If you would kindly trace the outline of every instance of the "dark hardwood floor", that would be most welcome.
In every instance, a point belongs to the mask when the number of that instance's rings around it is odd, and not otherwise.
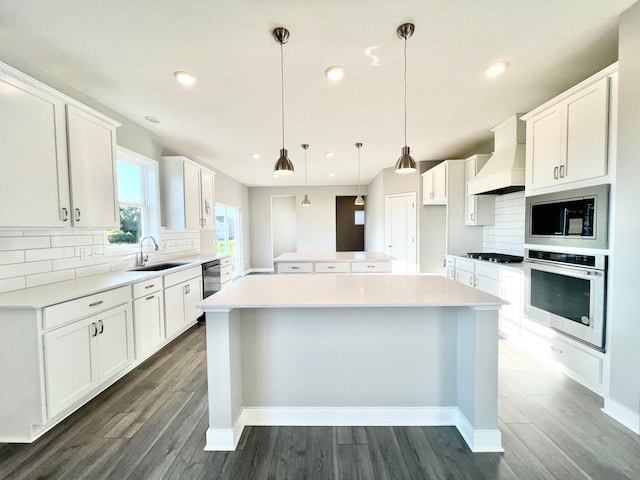
[[[38,440],[32,444],[0,444],[0,479],[216,479],[269,480],[333,479],[337,480],[380,479],[640,479],[640,438],[601,413],[602,399],[573,381],[533,360],[503,341],[500,349],[499,415],[505,453],[472,454],[454,427],[247,427],[236,452],[203,452],[204,438],[208,422],[204,326],[199,324]]]

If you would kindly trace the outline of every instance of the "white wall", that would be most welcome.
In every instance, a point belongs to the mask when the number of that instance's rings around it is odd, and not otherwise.
[[[368,185],[368,194],[365,203],[365,251],[385,251],[384,240],[384,220],[385,210],[383,185],[384,187],[384,174],[382,170]]]
[[[295,196],[275,196],[271,198],[272,216],[272,245],[273,257],[275,258],[284,253],[297,251],[296,226],[297,225],[296,200]]]
[[[357,186],[301,186],[299,187],[249,187],[249,194],[251,254],[251,267],[259,269],[273,269],[271,225],[271,196],[281,196],[292,195],[296,197],[296,221],[297,251],[304,252],[335,252],[335,196],[357,195]],[[307,207],[301,205],[305,193],[309,194],[312,205]],[[362,194],[367,196],[367,190],[362,188]]]
[[[638,181],[640,177],[640,136],[637,129],[640,124],[640,97],[638,93],[640,78],[640,3],[637,3],[620,16],[618,128],[616,184],[612,192],[615,211],[611,221],[611,227],[614,232],[609,268],[610,315],[609,322],[610,341],[608,349],[610,354],[610,397],[605,400],[605,411],[635,431],[640,434],[640,325],[637,302],[638,290],[637,274],[638,236],[640,232],[637,221],[638,199]]]
[[[524,252],[525,210],[525,200],[524,191],[495,196],[495,222],[493,226],[483,226],[483,251],[500,253],[523,256]]]

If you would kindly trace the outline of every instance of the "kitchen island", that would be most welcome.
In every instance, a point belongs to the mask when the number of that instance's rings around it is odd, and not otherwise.
[[[501,436],[497,427],[498,313],[503,300],[440,276],[428,275],[258,275],[241,278],[226,289],[206,299],[199,305],[206,313],[209,408],[209,425],[205,450],[234,450],[246,425],[455,425],[473,452],[501,451]]]

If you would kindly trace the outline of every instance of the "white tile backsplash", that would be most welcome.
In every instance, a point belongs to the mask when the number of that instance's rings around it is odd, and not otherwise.
[[[523,256],[524,252],[525,208],[525,202],[524,191],[501,195],[495,197],[495,225],[483,227],[483,251],[500,253]]]
[[[108,249],[104,245],[107,231],[73,228],[55,230],[0,230],[0,293],[104,273],[132,268],[135,264],[135,253],[124,253],[104,252]],[[200,230],[178,231],[167,231],[163,229],[160,233],[157,243],[164,249],[154,252],[152,248],[145,248],[145,253],[149,253],[149,261],[153,263],[169,260],[182,256],[200,253]],[[81,258],[81,252],[87,249],[92,253],[88,258]]]

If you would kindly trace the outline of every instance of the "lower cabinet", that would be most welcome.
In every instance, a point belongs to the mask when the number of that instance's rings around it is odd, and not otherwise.
[[[165,314],[165,337],[169,338],[183,329],[187,325],[197,320],[203,312],[195,306],[202,300],[202,285],[201,266],[180,271],[173,274],[165,275],[164,280],[165,288],[164,292]]]
[[[159,346],[163,343],[165,338],[164,329],[164,295],[162,289],[154,292],[149,292],[144,297],[134,299],[134,315],[135,347],[136,359],[141,359],[156,351]]]
[[[58,414],[122,371],[133,361],[132,314],[130,304],[126,304],[89,317],[85,318],[43,334],[47,408],[49,419]]]

